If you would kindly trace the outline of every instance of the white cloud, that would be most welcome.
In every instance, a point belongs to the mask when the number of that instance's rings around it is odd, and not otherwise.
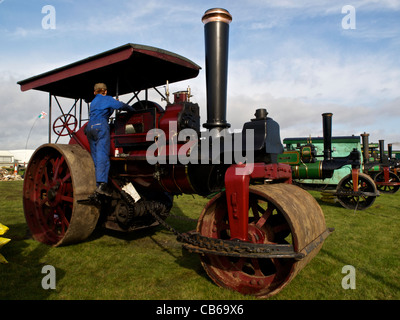
[[[2,115],[1,124],[2,128],[0,138],[0,144],[2,149],[20,149],[24,148],[28,140],[28,148],[35,148],[46,142],[47,136],[47,121],[35,121],[42,110],[47,110],[48,100],[47,96],[40,93],[32,91],[28,93],[22,93],[17,84],[18,79],[9,74],[0,73],[0,94],[1,100],[0,111]],[[31,136],[29,133],[32,127]]]
[[[393,68],[392,63],[386,63],[384,59],[377,63],[377,56],[369,56],[361,57],[357,60],[344,60],[337,56],[327,53],[319,58],[310,56],[284,57],[269,61],[261,60],[243,60],[230,62],[230,77],[229,81],[232,92],[240,92],[241,88],[247,88],[246,94],[253,96],[264,93],[268,93],[272,96],[278,98],[294,98],[314,102],[339,102],[346,105],[354,105],[366,103],[373,103],[380,100],[393,99],[399,96],[398,89],[400,85],[400,69]]]
[[[358,135],[364,131],[369,132],[373,140],[384,139],[394,141],[398,141],[399,130],[394,119],[399,119],[400,113],[400,94],[398,90],[400,86],[400,69],[388,59],[368,54],[355,60],[341,58],[334,53],[326,52],[319,57],[298,54],[296,57],[289,55],[269,61],[263,60],[250,60],[230,61],[229,80],[229,87],[228,120],[234,128],[240,128],[245,121],[253,118],[255,108],[266,108],[270,116],[280,124],[282,138],[289,137],[316,135],[322,135],[322,122],[321,114],[325,112],[333,112],[333,135]]]
[[[302,12],[298,10],[302,10],[310,12],[318,11],[327,13],[336,12],[336,9],[349,4],[357,8],[362,8],[366,10],[376,10],[376,8],[388,9],[393,10],[400,10],[400,0],[354,0],[350,1],[346,0],[337,1],[327,0],[305,0],[301,1],[293,0],[285,0],[275,1],[271,0],[267,1],[263,0],[248,0],[248,2],[257,7],[260,8],[267,6],[267,7],[287,9],[295,9],[300,13]]]
[[[245,2],[221,2],[233,15],[230,44],[231,57],[229,63],[228,120],[234,128],[241,128],[244,122],[252,119],[256,108],[267,107],[270,116],[280,123],[283,137],[316,134],[322,134],[321,112],[334,112],[334,133],[345,135],[371,131],[371,138],[399,141],[399,131],[394,119],[399,117],[399,99],[400,71],[397,54],[400,43],[398,24],[384,23],[379,12],[399,12],[400,0],[356,0],[352,1],[310,0],[299,1],[291,0],[274,1],[250,0]],[[30,91],[22,94],[15,82],[24,78],[47,71],[128,42],[140,43],[157,46],[186,56],[200,65],[204,65],[203,35],[201,17],[205,10],[216,5],[210,1],[195,3],[175,0],[169,3],[153,0],[139,5],[137,1],[121,1],[116,4],[101,1],[93,8],[83,1],[78,5],[71,1],[67,7],[55,4],[57,12],[57,29],[53,32],[40,29],[40,10],[35,14],[39,27],[31,29],[25,25],[0,26],[8,29],[8,40],[12,39],[0,54],[3,62],[0,78],[1,111],[5,116],[2,126],[7,129],[0,143],[14,143],[14,137],[19,136],[23,147],[33,120],[48,104],[46,93]],[[351,3],[357,10],[357,29],[353,32],[345,32],[340,28],[341,6]],[[206,121],[204,69],[199,78],[188,81],[195,95],[193,101],[200,103],[202,123]],[[30,141],[47,141],[47,124],[36,124]],[[367,13],[376,20],[362,20],[363,13]],[[178,91],[186,88],[186,84],[176,86]],[[301,33],[300,26],[312,34]]]

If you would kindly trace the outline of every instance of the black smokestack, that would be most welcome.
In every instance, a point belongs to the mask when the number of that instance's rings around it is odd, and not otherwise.
[[[365,133],[361,134],[362,139],[363,153],[364,163],[368,163],[369,161],[369,134],[364,132]]]
[[[393,155],[392,154],[392,144],[388,144],[388,156],[389,160],[392,159]]]
[[[379,144],[380,158],[380,163],[384,163],[384,140],[379,140]]]
[[[231,127],[226,121],[227,87],[228,61],[229,33],[229,24],[232,20],[232,17],[226,9],[214,8],[206,11],[202,18],[204,24],[205,40],[206,83],[207,95],[207,121],[203,126],[208,129],[217,128],[223,129]]]
[[[332,113],[324,113],[322,114],[323,120],[323,132],[324,150],[323,152],[324,156],[324,160],[331,160],[332,158],[331,141],[332,143]]]

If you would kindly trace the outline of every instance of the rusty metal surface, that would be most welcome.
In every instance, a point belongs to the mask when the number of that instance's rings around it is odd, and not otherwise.
[[[183,242],[187,240],[186,235],[190,238],[190,243],[184,243],[183,247],[189,251],[194,253],[205,254],[210,254],[241,258],[292,258],[298,260],[303,259],[323,242],[334,230],[334,228],[327,228],[324,232],[311,242],[300,252],[295,252],[292,244],[264,244],[216,239],[202,236],[196,232],[187,233],[179,240]]]
[[[82,241],[90,235],[96,226],[100,211],[94,206],[81,204],[77,201],[88,198],[96,188],[94,165],[89,153],[78,145],[46,144],[37,149],[33,155],[27,169],[24,183],[23,198],[24,209],[26,220],[34,238],[49,245],[58,246]]]
[[[272,185],[256,186],[251,188],[262,194],[270,201],[275,203],[280,209],[291,229],[294,250],[301,253],[305,247],[314,240],[326,230],[325,218],[322,210],[317,202],[311,194],[301,188],[293,185],[281,184]],[[296,274],[317,254],[322,246],[322,243],[302,260],[296,263]]]
[[[220,256],[204,253],[201,257],[202,264],[207,273],[214,282],[220,286],[238,291],[244,294],[250,294],[262,298],[267,298],[281,291],[312,259],[319,252],[325,238],[330,231],[326,229],[324,214],[315,199],[306,191],[296,186],[285,184],[273,184],[269,185],[250,186],[249,237],[253,243],[292,245],[294,252],[306,255],[303,259],[299,260],[277,257],[269,259],[245,257],[241,258]],[[226,199],[223,193],[218,195],[209,202],[204,209],[198,223],[197,232],[204,236],[216,238],[228,237],[229,228],[226,210]]]

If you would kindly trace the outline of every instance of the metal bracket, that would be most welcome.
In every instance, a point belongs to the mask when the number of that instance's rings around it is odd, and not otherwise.
[[[249,184],[251,179],[268,179],[274,181],[279,180],[288,183],[292,183],[292,173],[290,165],[280,163],[276,164],[255,163],[253,164],[235,164],[230,166],[225,173],[225,182],[226,194],[231,240],[249,241],[248,236],[248,219],[249,197]]]

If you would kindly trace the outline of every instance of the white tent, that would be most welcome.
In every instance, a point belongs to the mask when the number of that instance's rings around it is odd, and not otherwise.
[[[4,150],[0,150],[0,167],[9,167],[14,165],[14,156],[10,151]]]
[[[10,153],[12,153],[14,157],[15,163],[16,161],[19,165],[23,165],[26,166],[28,163],[32,155],[35,150],[27,149],[23,149],[19,150],[10,150]]]

